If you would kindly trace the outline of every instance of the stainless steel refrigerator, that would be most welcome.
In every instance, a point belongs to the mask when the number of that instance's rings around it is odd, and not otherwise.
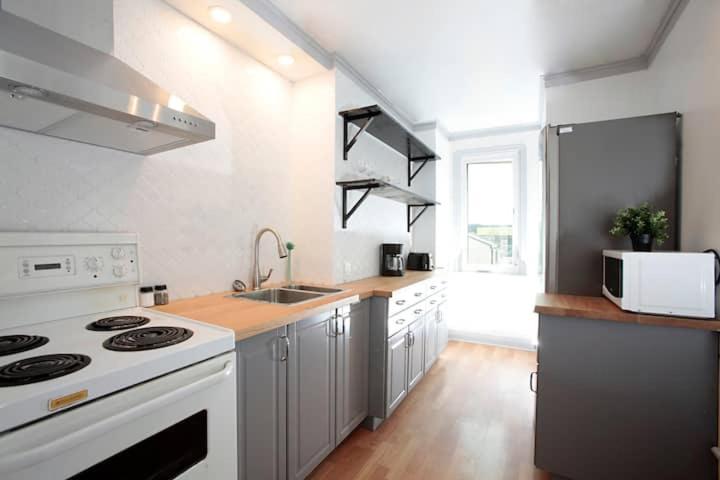
[[[670,221],[670,238],[658,250],[676,250],[679,245],[680,115],[675,112],[664,114],[588,123],[545,127],[541,133],[541,153],[544,161],[545,221],[545,286],[548,293],[600,296],[602,281],[602,249],[631,249],[629,239],[614,239],[608,233],[617,209],[646,202],[666,211]]]

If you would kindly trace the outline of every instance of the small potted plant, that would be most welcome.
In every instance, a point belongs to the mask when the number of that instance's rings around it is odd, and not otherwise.
[[[651,251],[654,239],[660,246],[669,236],[667,232],[669,223],[665,210],[654,210],[648,203],[644,203],[636,207],[630,207],[621,209],[617,212],[610,234],[617,237],[626,236],[630,236],[632,245],[634,251]]]

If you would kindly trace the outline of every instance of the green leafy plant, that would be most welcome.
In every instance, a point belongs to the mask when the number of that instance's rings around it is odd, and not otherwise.
[[[617,213],[612,227],[609,233],[613,236],[619,237],[628,235],[632,237],[647,234],[656,240],[659,245],[669,238],[667,231],[669,226],[669,221],[664,210],[654,210],[647,202],[635,207],[622,208]]]

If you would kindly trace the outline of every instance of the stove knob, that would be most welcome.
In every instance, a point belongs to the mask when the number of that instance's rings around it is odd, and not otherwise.
[[[124,249],[120,247],[113,247],[111,251],[111,255],[113,259],[118,260],[122,259],[125,257],[126,253]]]
[[[96,257],[92,256],[94,257],[89,257],[85,258],[85,265],[87,270],[93,273],[96,273],[102,270],[103,266],[103,262],[101,257]]]
[[[125,276],[127,272],[125,266],[121,265],[116,265],[114,266],[113,267],[113,275],[116,277],[121,278]]]

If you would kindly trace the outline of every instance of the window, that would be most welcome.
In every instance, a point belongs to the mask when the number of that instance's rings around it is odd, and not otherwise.
[[[464,198],[463,203],[464,211],[461,234],[463,241],[463,270],[470,271],[510,272],[515,273],[520,271],[521,189],[521,164],[522,152],[520,148],[504,148],[464,155],[462,160]]]

